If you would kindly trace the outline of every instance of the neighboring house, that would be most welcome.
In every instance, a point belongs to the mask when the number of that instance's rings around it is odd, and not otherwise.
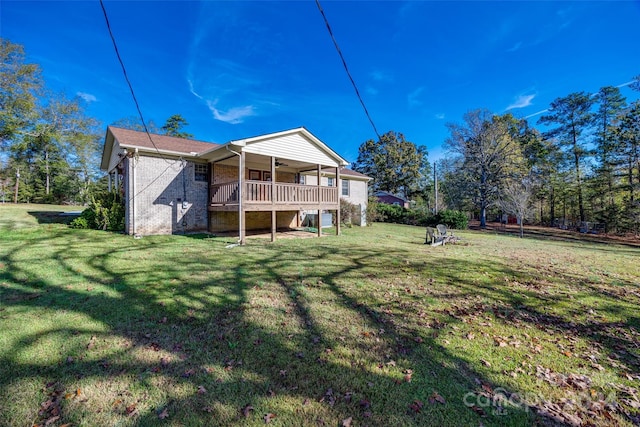
[[[410,202],[404,198],[394,194],[382,191],[377,191],[375,195],[379,203],[382,203],[401,206],[405,208],[410,208]]]
[[[216,232],[237,231],[243,244],[247,230],[270,229],[274,240],[277,228],[293,228],[302,226],[306,214],[313,212],[318,217],[323,212],[334,212],[339,219],[339,199],[343,195],[366,210],[368,177],[346,169],[347,162],[304,127],[218,144],[190,140],[123,129],[109,126],[106,134],[101,166],[109,175],[109,186],[120,188],[125,198],[125,232],[134,235],[166,234],[203,231]],[[339,234],[340,221],[336,221],[336,229]]]

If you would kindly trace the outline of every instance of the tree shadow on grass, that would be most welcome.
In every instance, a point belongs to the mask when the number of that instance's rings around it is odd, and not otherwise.
[[[39,224],[70,224],[75,218],[79,217],[82,211],[82,208],[77,211],[28,211],[28,214],[32,216],[36,219]]]
[[[325,422],[332,426],[351,416],[358,424],[383,425],[494,425],[522,425],[534,422],[526,408],[509,408],[509,416],[487,412],[485,419],[465,405],[464,396],[489,382],[468,366],[467,362],[439,344],[438,330],[461,321],[455,317],[431,312],[418,296],[410,304],[360,292],[355,286],[345,286],[345,280],[391,282],[400,271],[416,273],[427,270],[440,280],[455,282],[458,296],[475,295],[479,287],[462,274],[468,266],[464,261],[405,261],[413,251],[360,248],[343,249],[318,240],[292,245],[256,245],[234,249],[233,256],[217,256],[227,242],[209,239],[193,251],[175,237],[135,241],[119,236],[61,231],[24,242],[2,253],[0,298],[6,311],[1,321],[19,322],[20,310],[31,315],[40,311],[39,317],[76,315],[87,321],[71,319],[70,325],[50,325],[30,334],[23,333],[2,352],[0,393],[9,402],[19,386],[35,383],[40,402],[50,402],[56,390],[64,390],[58,402],[63,421],[81,424],[96,420],[144,425],[159,423],[165,409],[168,417],[190,425],[264,424],[263,416],[273,414],[285,424]],[[26,357],[48,341],[65,344],[59,349],[49,349],[54,359]],[[404,317],[419,318],[419,310],[427,311],[435,324],[418,327]],[[523,301],[505,292],[499,297],[508,306],[519,306]],[[106,402],[98,402],[100,384],[105,387]],[[76,387],[89,390],[64,400]],[[37,414],[39,407],[31,407],[28,412]],[[42,421],[53,414],[45,410]],[[394,263],[398,268],[379,268]]]

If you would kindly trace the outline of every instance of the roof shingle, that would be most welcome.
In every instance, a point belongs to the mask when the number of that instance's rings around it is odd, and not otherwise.
[[[188,155],[192,153],[200,153],[220,145],[218,144],[175,137],[165,135],[151,134],[152,142],[148,135],[144,132],[137,131],[109,126],[108,130],[112,133],[114,137],[121,145],[141,148],[142,149],[155,151],[156,149],[164,151],[169,151],[181,153]]]

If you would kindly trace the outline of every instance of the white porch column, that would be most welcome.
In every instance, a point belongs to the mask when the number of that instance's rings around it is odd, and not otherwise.
[[[321,202],[322,204],[321,197],[321,165],[317,163],[317,190],[318,204],[317,227],[317,233],[318,237],[322,237],[321,216],[322,212],[321,211]]]
[[[245,199],[244,190],[245,181],[244,177],[245,173],[245,152],[241,151],[239,158],[239,188],[238,186],[239,196],[239,241],[241,245],[245,245],[246,232],[244,200]]]
[[[271,240],[273,243],[276,239],[277,220],[277,216],[275,208],[275,200],[276,196],[275,191],[276,191],[275,187],[276,177],[275,161],[275,157],[271,156],[271,164],[270,168],[271,172],[271,199],[272,203],[271,210]]]
[[[340,175],[340,168],[339,164],[336,168],[336,191],[338,199],[338,205],[336,211],[336,235],[340,235],[341,231],[340,229],[341,221],[340,201],[341,197],[342,185]]]

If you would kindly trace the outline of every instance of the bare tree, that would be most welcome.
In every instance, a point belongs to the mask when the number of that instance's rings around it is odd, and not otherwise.
[[[502,188],[500,196],[497,202],[498,206],[506,213],[516,216],[519,226],[519,235],[522,239],[524,230],[523,225],[525,220],[530,218],[535,209],[533,201],[534,197],[534,186],[531,179],[527,178],[511,180]]]
[[[517,132],[517,120],[509,114],[498,116],[486,110],[476,110],[464,114],[464,124],[447,124],[451,135],[444,143],[450,153],[461,155],[461,168],[465,173],[465,178],[473,187],[475,191],[474,197],[480,210],[480,222],[481,228],[486,228],[486,210],[496,199],[500,186],[504,179],[515,171],[521,169],[524,163],[521,148],[514,136]]]

